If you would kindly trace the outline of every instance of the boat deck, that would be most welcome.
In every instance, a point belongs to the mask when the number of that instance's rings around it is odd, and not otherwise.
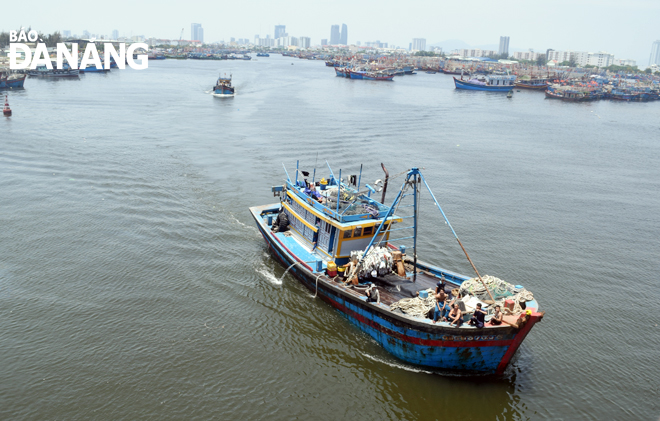
[[[375,283],[379,288],[381,303],[389,306],[393,303],[405,298],[410,298],[416,296],[416,292],[429,289],[435,290],[439,277],[429,272],[418,269],[415,282],[412,281],[413,269],[413,265],[411,261],[405,259],[405,265],[407,277],[403,278],[394,273],[391,273],[383,277],[371,278],[370,281]],[[322,261],[322,266],[324,270],[327,266],[328,257],[318,250],[312,250],[301,241],[298,234],[292,231],[280,232],[274,234],[291,252],[314,269],[317,261]],[[447,293],[451,296],[451,290],[458,288],[458,284],[454,283],[446,279]],[[364,296],[363,292],[356,290],[351,290],[357,294],[355,295]],[[335,282],[341,282],[338,277]]]

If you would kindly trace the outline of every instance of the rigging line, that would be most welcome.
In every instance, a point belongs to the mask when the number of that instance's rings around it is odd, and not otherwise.
[[[313,297],[315,299],[317,297],[318,291],[318,282],[319,278],[324,274],[320,273],[316,278],[315,285],[316,283],[316,289],[315,293]]]

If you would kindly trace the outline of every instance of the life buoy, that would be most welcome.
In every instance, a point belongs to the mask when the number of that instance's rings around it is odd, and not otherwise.
[[[374,182],[374,188],[377,192],[381,192],[383,189],[383,180],[379,179]]]

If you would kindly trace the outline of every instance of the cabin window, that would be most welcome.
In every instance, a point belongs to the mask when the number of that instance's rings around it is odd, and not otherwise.
[[[360,237],[362,234],[362,228],[363,227],[359,226],[355,228],[354,233],[354,237]]]
[[[328,233],[330,233],[332,228],[332,225],[326,222],[325,225],[325,231]]]
[[[352,237],[352,230],[346,230],[348,231],[344,231],[343,236],[344,239],[347,239]]]
[[[371,235],[373,234],[374,226],[369,226],[371,227],[365,227],[363,233],[365,235]]]

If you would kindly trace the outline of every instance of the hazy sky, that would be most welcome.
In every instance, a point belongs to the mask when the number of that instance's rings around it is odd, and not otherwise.
[[[13,1],[4,2],[0,19],[0,31],[22,26],[30,26],[43,32],[68,29],[79,36],[85,28],[92,33],[110,35],[113,29],[119,30],[120,35],[139,35],[178,39],[183,27],[185,40],[190,38],[190,23],[202,23],[206,42],[227,40],[231,37],[254,39],[255,35],[273,34],[275,24],[284,24],[290,36],[310,36],[314,45],[324,38],[330,38],[330,25],[347,23],[349,43],[377,40],[407,47],[413,38],[426,38],[427,45],[451,39],[461,40],[472,46],[498,44],[500,35],[510,35],[510,49],[532,49],[539,51],[547,49],[585,51],[607,51],[619,58],[635,58],[641,67],[647,64],[652,42],[660,38],[660,0],[555,0],[548,2],[509,0],[436,1],[338,0],[329,1],[299,0],[253,0],[233,1],[199,0],[168,2],[148,0],[140,1],[117,0],[108,2],[34,0],[28,3]]]

